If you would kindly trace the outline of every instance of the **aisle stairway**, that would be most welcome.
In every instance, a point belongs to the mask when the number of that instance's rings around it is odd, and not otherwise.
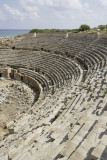
[[[27,75],[32,77],[36,79],[42,86],[46,86],[44,92],[47,92],[46,97],[40,101],[42,102],[37,105],[35,104],[28,112],[18,116],[13,125],[14,134],[9,135],[0,141],[0,160],[69,160],[107,160],[107,92],[107,37],[105,36],[98,40],[94,41],[85,49],[80,52],[76,53],[74,59],[70,59],[65,56],[58,55],[41,51],[16,51],[18,50],[10,51],[4,51],[0,51],[0,64],[4,64],[14,68],[16,67],[18,72],[23,75]],[[54,94],[50,91],[54,87]]]

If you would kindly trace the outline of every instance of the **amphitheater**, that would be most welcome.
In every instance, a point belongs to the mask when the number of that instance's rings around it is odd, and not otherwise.
[[[71,34],[70,32],[67,38],[65,33],[51,33],[47,34],[39,33],[35,36],[31,33],[18,37],[8,45],[1,45],[4,43],[0,41],[0,160],[107,160],[107,35],[102,33],[99,37],[96,33],[81,33]]]

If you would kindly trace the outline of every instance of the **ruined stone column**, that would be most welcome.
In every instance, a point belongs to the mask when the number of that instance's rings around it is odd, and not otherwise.
[[[97,32],[98,38],[99,39],[101,34],[102,33]]]
[[[10,78],[11,68],[6,68],[3,73],[3,77],[6,77],[7,79]]]
[[[65,38],[68,38],[69,34],[67,33]]]
[[[37,35],[38,34],[34,33],[34,37],[37,37]]]

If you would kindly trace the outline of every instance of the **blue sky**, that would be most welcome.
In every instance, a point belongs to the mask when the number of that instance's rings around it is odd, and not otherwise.
[[[57,28],[64,29],[68,28],[69,29],[78,28],[82,24],[87,24],[93,27],[97,26],[101,24],[107,24],[107,0],[0,0],[0,29],[23,29],[42,28],[40,29],[49,28]]]

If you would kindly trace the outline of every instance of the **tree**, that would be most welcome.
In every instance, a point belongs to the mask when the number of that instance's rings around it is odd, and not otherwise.
[[[79,31],[83,31],[90,30],[90,26],[85,24],[82,24],[79,29]]]
[[[97,27],[101,30],[107,29],[107,25],[100,25]]]

